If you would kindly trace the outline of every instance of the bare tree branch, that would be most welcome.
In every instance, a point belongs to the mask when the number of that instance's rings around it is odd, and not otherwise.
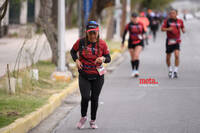
[[[8,5],[9,0],[6,0],[2,6],[0,8],[0,21],[3,19],[6,13]]]

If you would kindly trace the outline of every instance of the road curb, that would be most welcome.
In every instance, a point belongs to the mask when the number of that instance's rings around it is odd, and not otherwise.
[[[57,107],[61,105],[62,101],[70,94],[76,91],[78,87],[78,78],[77,78],[71,83],[70,83],[68,87],[61,92],[53,95],[48,99],[48,103],[43,106],[35,111],[27,115],[22,118],[20,118],[16,120],[12,123],[9,125],[5,127],[0,129],[0,133],[26,133],[31,129],[38,125],[41,121],[48,117]],[[111,63],[118,57],[121,52],[116,51],[111,55],[112,61]],[[108,64],[104,65],[107,66],[107,65]]]

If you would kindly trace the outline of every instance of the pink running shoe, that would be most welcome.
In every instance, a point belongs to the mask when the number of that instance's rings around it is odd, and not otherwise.
[[[87,117],[81,117],[81,118],[77,125],[77,128],[80,129],[84,128],[85,124],[86,120],[87,122]]]
[[[93,120],[91,120],[90,123],[90,127],[93,129],[97,129],[98,127],[95,121]]]

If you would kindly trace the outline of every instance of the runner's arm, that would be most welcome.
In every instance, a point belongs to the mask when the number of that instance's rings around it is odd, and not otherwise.
[[[122,46],[123,48],[124,44],[126,36],[127,33],[129,28],[129,24],[128,23],[125,27],[125,28],[122,38]]]
[[[162,26],[161,31],[165,32],[166,31],[172,31],[173,30],[172,27],[167,28],[163,27]]]
[[[104,63],[109,63],[111,60],[110,54],[106,54],[108,55],[103,55],[104,59],[105,57]]]
[[[75,63],[76,61],[78,58],[78,57],[77,53],[79,49],[79,45],[80,39],[76,41],[76,42],[71,49],[70,52],[71,55],[73,60],[74,60]]]
[[[122,45],[124,45],[125,39],[127,32],[127,30],[125,29],[123,34],[122,41]]]
[[[103,52],[103,58],[104,58],[103,62],[105,63],[109,63],[111,61],[110,52],[108,47],[106,43],[104,43]]]
[[[70,51],[70,53],[72,57],[72,58],[75,62],[78,58],[77,53],[77,51],[76,51],[72,48]]]
[[[183,28],[181,29],[184,34],[186,32],[185,29],[185,28]]]

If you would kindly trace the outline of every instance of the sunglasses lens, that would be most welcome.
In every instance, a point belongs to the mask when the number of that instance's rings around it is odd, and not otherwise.
[[[90,31],[89,33],[90,35],[95,34],[96,36],[96,32],[94,31]]]

